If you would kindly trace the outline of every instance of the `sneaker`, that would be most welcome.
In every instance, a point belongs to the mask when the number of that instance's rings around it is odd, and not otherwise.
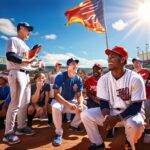
[[[4,136],[2,140],[4,142],[11,145],[16,144],[20,142],[20,139],[17,137],[19,136],[17,136],[13,133],[9,134],[4,135]]]
[[[69,128],[69,130],[77,132],[81,132],[81,133],[85,131],[86,130],[80,127],[81,126],[75,127],[74,127],[70,125]]]
[[[53,144],[56,146],[57,146],[61,145],[62,141],[62,135],[60,135],[56,134],[54,138],[54,140]]]
[[[89,146],[88,150],[105,150],[105,146],[103,142],[101,145],[97,145],[94,143],[93,143]]]
[[[31,130],[33,129],[27,126],[26,127],[19,129],[16,130],[15,134],[18,135],[34,135],[35,133],[36,132],[33,130]]]

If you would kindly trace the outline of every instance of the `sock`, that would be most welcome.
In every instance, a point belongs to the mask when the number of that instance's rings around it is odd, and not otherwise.
[[[5,117],[0,117],[0,127],[2,130],[5,126],[4,121]]]
[[[47,113],[48,120],[48,124],[51,124],[52,122],[52,114],[51,113]]]
[[[150,134],[150,129],[145,129],[145,134]]]
[[[74,119],[75,115],[76,114],[71,114],[71,121]]]
[[[63,122],[67,122],[67,116],[65,112],[62,116],[62,120]]]
[[[34,110],[33,114],[27,114],[27,120],[28,118],[27,125],[28,127],[32,127],[32,122],[34,117],[36,113],[36,110]]]

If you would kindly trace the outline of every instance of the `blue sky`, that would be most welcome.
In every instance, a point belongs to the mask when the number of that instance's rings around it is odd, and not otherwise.
[[[30,47],[37,43],[42,44],[42,50],[39,57],[44,60],[48,64],[53,64],[57,61],[62,61],[60,62],[65,63],[66,59],[70,57],[75,57],[81,60],[81,66],[89,66],[96,62],[101,62],[105,67],[107,58],[104,52],[106,47],[104,34],[98,34],[90,31],[81,25],[76,23],[75,23],[68,27],[64,26],[67,20],[64,14],[67,9],[72,8],[84,0],[1,0],[0,3],[0,55],[5,55],[6,43],[9,36],[14,34],[15,27],[17,23],[25,21],[34,26],[34,31],[27,43]],[[126,47],[129,53],[130,58],[135,57],[136,55],[136,48],[138,45],[141,49],[145,49],[145,43],[150,43],[150,24],[140,22],[140,18],[138,18],[136,12],[139,5],[143,0],[105,0],[104,10],[105,8],[105,19],[107,27],[108,32],[109,46],[110,48],[116,45],[122,45]]]

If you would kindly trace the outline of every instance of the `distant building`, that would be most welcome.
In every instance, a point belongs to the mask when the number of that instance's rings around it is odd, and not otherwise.
[[[137,57],[141,59],[143,62],[143,66],[150,69],[150,52],[149,48],[150,48],[149,44],[145,44],[146,48],[145,46],[145,50],[141,50],[138,46],[137,49]]]
[[[140,51],[142,52],[138,52],[137,55],[140,59],[144,61],[149,60],[150,60],[150,51]]]
[[[2,56],[0,56],[0,64],[5,65],[6,63],[6,57]]]

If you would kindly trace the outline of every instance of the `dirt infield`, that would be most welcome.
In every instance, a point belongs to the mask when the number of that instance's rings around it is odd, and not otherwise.
[[[54,127],[48,127],[47,123],[45,122],[36,121],[34,124],[33,128],[35,129],[36,133],[34,136],[21,136],[21,138],[22,142],[18,144],[11,146],[2,143],[2,139],[4,132],[4,130],[1,130],[0,133],[0,150],[25,150],[29,149],[36,150],[87,150],[90,143],[87,137],[86,133],[79,134],[79,133],[73,132],[68,130],[69,124],[67,123],[64,124],[64,134],[63,138],[62,145],[58,147],[53,146],[52,143],[53,138],[54,134]],[[123,130],[119,130],[115,132],[115,136],[112,143],[112,140],[109,140],[105,142],[106,148],[108,150],[112,149],[115,150],[123,150],[124,145],[125,141]],[[136,147],[137,147],[137,150],[149,150],[150,148],[150,144],[144,144],[141,142],[139,142]]]

